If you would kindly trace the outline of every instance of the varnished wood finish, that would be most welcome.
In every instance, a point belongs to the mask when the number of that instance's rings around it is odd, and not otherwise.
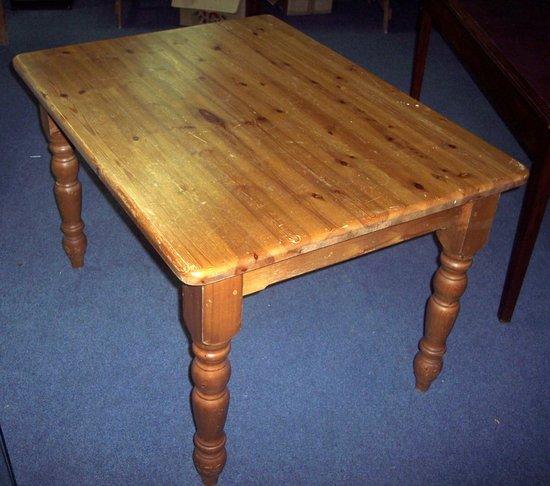
[[[446,350],[446,340],[451,331],[459,311],[459,300],[466,288],[467,281],[466,272],[472,264],[472,258],[459,259],[447,254],[444,249],[440,256],[441,264],[433,279],[434,292],[429,300],[426,311],[425,334],[419,344],[419,351],[414,360],[414,368],[416,379],[416,387],[422,391],[426,391],[441,371],[443,364],[443,356]]]
[[[55,179],[54,192],[56,201],[62,221],[61,228],[63,234],[62,245],[73,267],[78,268],[83,266],[87,242],[84,232],[84,224],[81,218],[82,190],[78,177],[79,164],[71,145],[57,126],[42,108],[41,110],[41,121],[44,132],[49,142],[49,149],[52,155],[51,164],[51,170]]]
[[[461,211],[460,207],[450,209],[412,221],[403,223],[313,251],[254,270],[244,274],[243,294],[247,295],[265,289],[268,285],[360,256],[446,227],[455,220],[454,215]]]
[[[451,331],[459,311],[459,300],[466,288],[467,282],[466,273],[472,263],[472,259],[475,253],[484,246],[488,238],[498,201],[498,195],[483,200],[467,203],[461,210],[455,223],[444,229],[438,230],[436,234],[442,246],[441,258],[441,266],[434,276],[433,283],[434,291],[428,302],[426,312],[424,336],[419,343],[419,351],[414,360],[414,367],[417,388],[423,391],[427,390],[432,382],[439,374],[443,365],[443,356],[446,350],[446,340]]]
[[[193,352],[195,356],[192,365],[192,378],[195,385],[192,394],[192,406],[196,427],[194,442],[193,462],[204,484],[208,486],[216,484],[219,476],[223,469],[227,460],[226,443],[226,436],[223,430],[227,416],[229,404],[229,392],[226,386],[230,376],[230,364],[227,358],[230,350],[230,343],[218,346],[203,346],[193,343]]]
[[[210,283],[354,237],[465,203],[472,198],[500,192],[522,183],[528,173],[521,164],[364,70],[271,16],[259,16],[241,20],[103,41],[19,55],[14,59],[15,68],[184,284]]]
[[[456,316],[470,260],[486,239],[500,192],[524,183],[528,172],[521,164],[362,69],[272,17],[266,16],[59,48],[18,56],[13,64],[44,107],[40,118],[51,141],[60,193],[60,207],[69,236],[83,238],[80,216],[80,187],[76,179],[77,162],[62,129],[183,283],[183,317],[192,339],[194,359],[191,369],[194,386],[191,398],[196,427],[194,461],[204,483],[214,485],[227,459],[224,428],[229,403],[230,343],[240,328],[243,296],[271,284],[436,230],[443,247],[442,266],[434,281],[435,291],[428,306],[425,335],[415,364],[418,386],[425,389],[440,369],[446,340]]]
[[[194,439],[195,449],[193,455],[194,463],[205,485],[214,485],[225,464],[227,455],[225,446],[226,440],[224,429],[229,403],[229,393],[227,386],[230,376],[230,364],[228,359],[231,338],[237,333],[241,323],[242,301],[242,275],[216,283],[199,287],[183,286],[183,311],[185,323],[192,337],[194,358],[191,368],[191,373],[194,384],[191,400],[196,427],[196,433]]]
[[[506,50],[501,49],[497,40],[491,37],[495,32],[500,39],[513,29],[503,27],[508,21],[503,18],[501,28],[488,32],[474,16],[490,6],[491,2],[465,2],[461,0],[423,0],[420,14],[411,86],[411,96],[418,99],[420,95],[432,22],[441,34],[449,43],[470,72],[489,100],[533,161],[532,176],[527,188],[498,313],[499,319],[504,322],[510,322],[519,295],[547,204],[550,191],[550,112],[548,85],[524,78],[531,72],[522,72],[508,59]],[[536,33],[531,36],[526,28],[521,35],[514,38],[514,46],[523,46],[527,57],[536,58],[531,37],[538,38]],[[539,65],[535,70],[540,73],[538,77],[545,79],[544,57],[546,52],[541,51]],[[519,1],[507,3],[509,5],[529,10],[532,6],[526,1],[523,7]],[[539,8],[545,3],[538,2]]]
[[[237,333],[240,327],[241,307],[243,280],[242,275],[220,281],[217,285],[195,286],[184,286],[184,319],[194,342],[215,345],[229,340]]]

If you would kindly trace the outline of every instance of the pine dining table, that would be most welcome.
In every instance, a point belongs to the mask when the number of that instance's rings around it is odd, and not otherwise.
[[[61,218],[62,244],[73,267],[82,267],[87,243],[81,216],[82,190],[78,179],[79,159],[89,165],[181,282],[183,319],[192,340],[192,407],[196,428],[193,459],[204,484],[215,484],[227,460],[224,426],[229,406],[230,344],[239,331],[244,297],[276,283],[429,233],[435,233],[442,249],[426,311],[424,330],[414,362],[416,387],[424,392],[441,371],[447,340],[456,318],[474,255],[487,241],[500,193],[525,183],[529,171],[520,163],[359,66],[272,16],[258,16],[245,19],[118,38],[21,54],[14,58],[14,67],[38,101],[42,127],[49,142],[55,197]]]

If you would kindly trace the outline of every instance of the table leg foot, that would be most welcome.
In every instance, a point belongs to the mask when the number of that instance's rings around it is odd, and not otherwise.
[[[56,201],[62,221],[61,230],[63,234],[62,245],[69,258],[72,267],[77,268],[82,267],[84,263],[84,257],[87,245],[87,241],[84,231],[84,224],[81,218],[82,194],[82,189],[78,178],[79,162],[70,143],[48,115],[42,109],[41,116],[43,126],[49,141],[49,149],[52,155],[51,168],[55,180],[54,191]]]

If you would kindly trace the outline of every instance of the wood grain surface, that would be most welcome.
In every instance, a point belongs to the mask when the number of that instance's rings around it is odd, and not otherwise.
[[[180,279],[189,286],[210,283],[449,208],[520,185],[527,178],[527,171],[520,163],[346,59],[270,15],[90,43],[17,55],[13,64],[37,98]]]

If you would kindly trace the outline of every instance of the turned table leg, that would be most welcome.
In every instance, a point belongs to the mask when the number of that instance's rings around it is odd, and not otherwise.
[[[193,456],[194,463],[205,485],[215,485],[226,461],[227,455],[225,446],[226,440],[224,429],[229,403],[229,392],[227,388],[231,370],[228,358],[231,338],[237,333],[240,327],[242,308],[242,276],[203,286],[183,286],[183,312],[185,323],[191,335],[194,358],[191,367],[191,373],[194,386],[191,397],[192,406],[196,429],[194,440],[195,446]]]
[[[63,234],[62,245],[70,260],[72,267],[77,268],[83,266],[87,242],[84,232],[84,224],[81,217],[82,189],[77,177],[79,166],[78,161],[71,145],[52,119],[48,115],[41,107],[41,118],[42,126],[49,142],[49,149],[52,155],[51,164],[51,169],[55,179],[54,192],[62,222],[61,229]]]
[[[459,311],[459,300],[467,286],[466,272],[470,268],[474,254],[483,247],[488,238],[498,201],[498,196],[491,196],[485,199],[468,203],[464,206],[456,223],[449,227],[438,231],[437,235],[442,247],[440,268],[436,272],[433,282],[433,293],[428,302],[426,311],[424,335],[419,344],[419,350],[414,360],[414,370],[417,388],[422,391],[426,391],[442,370],[447,338],[451,331]]]

